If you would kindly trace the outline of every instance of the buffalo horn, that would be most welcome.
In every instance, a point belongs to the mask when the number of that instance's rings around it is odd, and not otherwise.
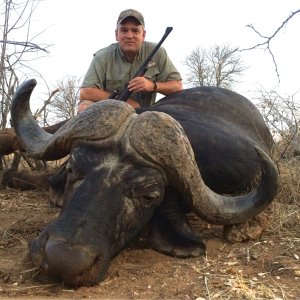
[[[212,223],[219,224],[234,224],[244,222],[261,212],[273,199],[276,195],[278,186],[278,177],[277,168],[269,157],[261,148],[257,147],[256,148],[261,167],[261,181],[257,188],[248,194],[240,196],[226,196],[220,195],[212,191],[203,181],[196,162],[192,148],[188,139],[179,123],[167,114],[159,112],[145,112],[138,117],[132,124],[132,133],[130,139],[131,146],[145,159],[152,162],[164,170],[168,183],[180,191],[192,210],[202,218]],[[144,128],[144,130],[137,130],[140,128]]]
[[[30,156],[46,160],[55,160],[63,157],[69,154],[71,149],[77,142],[84,141],[93,141],[118,139],[122,136],[127,127],[127,123],[132,119],[135,113],[134,109],[124,102],[113,100],[105,100],[96,103],[66,123],[53,134],[49,134],[38,125],[31,112],[29,105],[30,96],[36,84],[36,80],[32,79],[24,82],[18,89],[13,97],[11,111],[12,120],[18,139],[25,150]]]

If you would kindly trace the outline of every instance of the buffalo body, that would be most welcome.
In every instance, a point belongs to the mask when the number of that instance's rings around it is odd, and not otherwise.
[[[68,163],[58,175],[64,183],[60,190],[62,211],[59,217],[45,228],[38,238],[31,243],[31,256],[34,262],[43,272],[56,277],[70,285],[91,285],[103,280],[110,262],[123,248],[147,226],[149,227],[149,246],[166,254],[182,257],[199,256],[205,252],[204,242],[190,228],[185,216],[187,212],[192,212],[211,223],[227,225],[245,222],[264,210],[275,197],[278,186],[278,172],[270,157],[273,142],[272,137],[261,115],[252,103],[239,94],[218,87],[202,87],[186,90],[164,98],[149,108],[135,110],[123,102],[112,100],[100,101],[69,121],[53,134],[47,133],[36,124],[29,109],[29,99],[36,82],[31,80],[24,83],[17,91],[12,104],[12,119],[21,144],[28,153],[34,157],[47,160],[53,160],[69,155]],[[261,178],[258,187],[247,194],[254,181],[261,173]]]

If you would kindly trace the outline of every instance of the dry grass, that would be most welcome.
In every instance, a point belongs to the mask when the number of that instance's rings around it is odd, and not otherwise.
[[[294,235],[298,237],[300,236],[300,160],[293,158],[294,159],[283,161],[285,160],[280,161],[278,165],[279,169],[281,183],[278,195],[272,205],[271,210],[271,229],[274,233],[283,234],[289,234]]]

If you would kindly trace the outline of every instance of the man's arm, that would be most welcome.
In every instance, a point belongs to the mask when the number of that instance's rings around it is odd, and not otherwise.
[[[108,99],[110,95],[110,93],[102,89],[94,87],[88,87],[84,88],[81,88],[80,91],[80,100],[86,100],[96,102],[100,100]]]
[[[86,100],[96,102],[103,100],[109,99],[111,93],[108,92],[102,89],[94,87],[86,87],[80,89],[80,100]],[[131,99],[127,99],[129,100],[125,101],[133,107],[136,108],[140,107],[138,103],[135,101]]]
[[[136,77],[130,81],[128,85],[129,91],[132,92],[157,92],[162,94],[165,95],[171,94],[182,90],[182,81],[180,80],[161,81],[157,81],[156,84],[152,81],[144,77]]]
[[[159,93],[166,95],[181,91],[183,89],[182,82],[181,80],[170,80],[172,81],[159,82],[161,81],[156,82],[157,87],[156,90]]]

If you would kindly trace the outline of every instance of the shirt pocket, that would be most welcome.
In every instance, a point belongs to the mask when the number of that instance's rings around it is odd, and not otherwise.
[[[105,90],[111,92],[115,91],[115,90],[119,92],[124,88],[124,85],[122,80],[118,79],[111,79],[113,80],[108,80],[106,81],[106,85]]]
[[[154,80],[156,80],[160,72],[157,66],[153,66],[149,68],[148,68],[144,75],[144,77],[149,79],[153,81]]]

